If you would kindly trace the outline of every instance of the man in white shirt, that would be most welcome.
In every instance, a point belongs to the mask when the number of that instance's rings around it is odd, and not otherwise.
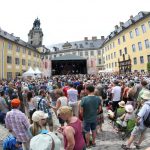
[[[69,105],[71,108],[72,106],[73,114],[74,115],[78,117],[78,101],[77,103],[78,99],[78,91],[74,88],[72,83],[70,83],[69,86],[69,90],[67,90],[68,99]]]
[[[111,91],[112,95],[112,103],[113,101],[112,106],[113,112],[115,112],[118,107],[118,103],[120,102],[121,98],[121,88],[118,84],[120,83],[116,80],[115,82],[114,80],[114,85],[115,85],[112,89],[112,93]]]

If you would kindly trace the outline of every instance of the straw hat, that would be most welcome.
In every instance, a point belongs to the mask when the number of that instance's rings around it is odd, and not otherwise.
[[[122,101],[118,103],[120,107],[125,107],[125,103],[126,102]]]
[[[43,112],[44,111],[35,111],[32,116],[32,120],[35,122],[39,122],[40,120],[48,118],[48,114]]]
[[[126,105],[125,108],[125,110],[130,113],[132,113],[134,111],[133,106],[129,104],[130,105]]]
[[[141,98],[145,100],[149,100],[150,98],[150,91],[147,90],[146,92],[145,90],[141,96]]]

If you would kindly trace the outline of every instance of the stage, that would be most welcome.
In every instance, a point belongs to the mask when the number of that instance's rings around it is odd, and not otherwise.
[[[52,59],[52,75],[60,75],[75,74],[87,74],[87,61],[86,59],[79,56],[68,54],[69,55],[60,56],[62,57],[57,57]]]

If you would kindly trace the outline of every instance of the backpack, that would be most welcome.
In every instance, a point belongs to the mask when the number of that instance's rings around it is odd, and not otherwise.
[[[150,111],[147,117],[148,118],[144,118],[144,125],[148,128],[150,128]],[[150,104],[148,104],[149,106],[150,107]],[[149,109],[150,109],[150,108],[149,108]]]
[[[3,145],[3,150],[17,150],[16,145],[17,144],[19,144],[21,146],[22,143],[21,142],[17,142],[15,137],[13,135],[9,135],[8,138],[7,136],[5,140],[4,138]],[[19,148],[17,149],[19,150]],[[20,148],[21,150],[21,147]]]
[[[45,134],[43,133],[39,134],[35,136],[32,138],[31,137],[30,146],[30,150],[60,150],[61,146],[61,142],[57,135],[55,133],[51,132]]]
[[[107,92],[105,88],[103,88],[102,91],[102,99],[106,99],[107,97]]]

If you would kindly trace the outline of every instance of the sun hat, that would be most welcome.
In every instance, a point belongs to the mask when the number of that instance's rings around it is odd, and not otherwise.
[[[120,107],[125,107],[125,103],[126,102],[122,101],[118,103]]]
[[[150,98],[150,91],[146,90],[146,92],[145,90],[141,96],[142,99],[149,100]]]
[[[20,103],[20,100],[18,99],[13,99],[11,102],[11,106],[16,108],[19,107]]]
[[[125,106],[125,110],[130,113],[134,112],[132,111],[134,110],[132,105],[129,104]]]
[[[37,122],[41,121],[40,120],[48,118],[48,114],[43,112],[44,111],[35,111],[32,116],[32,121]]]

